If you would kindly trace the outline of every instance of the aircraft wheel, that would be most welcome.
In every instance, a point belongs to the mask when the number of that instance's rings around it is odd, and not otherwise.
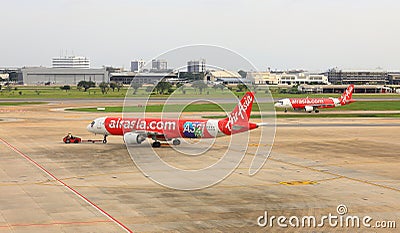
[[[315,113],[319,113],[319,110],[315,110]]]
[[[158,141],[156,141],[152,143],[152,147],[157,148],[161,147],[161,143]]]
[[[174,139],[173,141],[173,145],[178,146],[176,145],[180,145],[180,143],[181,143],[179,139]]]
[[[286,114],[288,110],[286,109],[284,111]]]
[[[105,140],[104,138],[102,142],[104,143],[102,144],[104,144],[108,143],[107,142],[106,138]]]
[[[69,142],[70,144],[70,140],[68,139],[64,142],[68,144]]]

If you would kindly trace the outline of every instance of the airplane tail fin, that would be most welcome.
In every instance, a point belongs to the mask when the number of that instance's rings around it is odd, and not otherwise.
[[[253,103],[255,98],[253,93],[251,92],[247,92],[243,97],[238,104],[234,109],[228,116],[228,117],[224,119],[219,121],[219,127],[222,132],[226,134],[232,134],[232,131],[237,132],[241,132],[249,129],[249,121]],[[250,127],[251,129],[251,124]]]
[[[349,103],[354,102],[352,99],[352,95],[354,90],[354,85],[352,84],[350,84],[346,90],[344,92],[340,98],[339,96],[339,100],[341,105],[345,105]]]

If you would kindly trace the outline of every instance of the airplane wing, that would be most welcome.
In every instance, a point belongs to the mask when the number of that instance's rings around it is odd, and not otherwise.
[[[139,130],[137,131],[133,131],[125,133],[123,137],[126,144],[132,145],[133,144],[140,144],[148,138],[150,138],[154,140],[152,144],[153,147],[160,147],[161,145],[160,141],[166,141],[172,139],[170,136],[174,136],[172,135],[167,136],[166,134],[155,131],[149,131]],[[173,141],[174,146],[175,145],[179,145],[180,143],[179,139],[175,138]]]
[[[150,138],[154,140],[165,141],[166,141],[173,138],[180,137],[177,135],[167,135],[163,132],[147,130],[133,130],[135,131],[126,132],[124,135],[124,137],[125,141],[129,142],[133,142],[139,144],[145,140],[146,138]]]
[[[334,107],[336,105],[332,104],[319,104],[317,105],[313,105],[313,107],[320,108]]]

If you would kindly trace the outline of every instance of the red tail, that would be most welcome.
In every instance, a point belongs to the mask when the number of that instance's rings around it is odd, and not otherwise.
[[[228,116],[228,117],[224,119],[219,121],[219,127],[221,131],[225,134],[229,135],[232,134],[232,131],[236,132],[240,132],[245,131],[249,129],[249,121],[253,103],[254,99],[254,96],[252,92],[247,92],[243,97],[238,104],[234,109]]]
[[[352,84],[350,84],[347,89],[346,89],[342,95],[338,100],[339,100],[341,105],[345,105],[349,103],[354,102],[352,99],[352,95],[354,90],[354,85]]]

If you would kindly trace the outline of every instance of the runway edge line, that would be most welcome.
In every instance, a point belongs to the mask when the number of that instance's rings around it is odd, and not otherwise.
[[[112,216],[104,210],[91,201],[76,190],[56,177],[56,176],[51,173],[38,163],[27,155],[22,152],[17,148],[12,145],[2,138],[0,136],[0,141],[9,148],[30,162],[43,172],[62,185],[68,190],[75,194],[77,196],[91,206],[97,210],[127,232],[132,233],[134,232],[131,230],[121,222]]]

